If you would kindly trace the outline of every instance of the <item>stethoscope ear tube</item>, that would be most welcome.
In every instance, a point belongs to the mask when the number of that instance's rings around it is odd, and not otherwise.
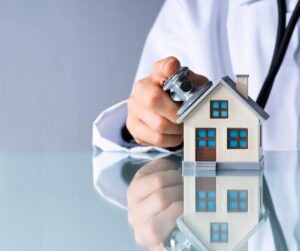
[[[277,0],[278,4],[278,11],[279,15],[278,20],[278,27],[277,32],[278,30],[275,47],[270,68],[257,99],[257,103],[263,108],[265,108],[273,86],[274,81],[279,70],[287,50],[292,35],[300,16],[300,0],[298,1],[294,10],[292,14],[286,29],[282,29],[285,27],[285,17],[286,13],[285,0]]]

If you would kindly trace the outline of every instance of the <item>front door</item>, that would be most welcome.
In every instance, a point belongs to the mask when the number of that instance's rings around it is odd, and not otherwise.
[[[216,161],[216,129],[214,128],[196,128],[196,161]]]

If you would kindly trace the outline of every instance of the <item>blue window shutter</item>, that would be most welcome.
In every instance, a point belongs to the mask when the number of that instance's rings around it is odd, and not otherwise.
[[[228,112],[226,111],[221,111],[221,117],[226,118],[228,117]]]
[[[198,132],[198,137],[201,138],[206,137],[206,135],[205,130],[201,129],[199,129]]]
[[[203,211],[204,209],[205,211],[206,205],[205,201],[199,201],[198,204],[198,208]]]
[[[237,138],[238,134],[237,135],[237,130],[231,129],[229,132],[229,137],[232,138]]]
[[[199,191],[198,193],[198,197],[202,199],[205,199],[206,197],[206,192],[204,191]]]
[[[222,101],[221,104],[221,108],[226,109],[228,107],[228,103],[226,101]]]
[[[216,205],[215,201],[209,201],[208,204],[208,210],[211,211],[215,211],[216,207]]]
[[[246,207],[246,202],[240,202],[239,207],[241,211],[246,210],[247,206]]]
[[[208,129],[208,137],[210,138],[215,137],[215,130],[210,129],[209,131]]]
[[[219,102],[217,101],[212,101],[212,108],[219,108]]]
[[[217,196],[216,195],[215,191],[209,191],[208,193],[208,197],[209,199],[213,199]]]
[[[214,242],[218,242],[219,240],[219,234],[217,233],[213,233],[213,240]]]
[[[208,140],[207,144],[209,148],[214,148],[216,146],[215,141],[216,140]]]
[[[242,199],[246,199],[247,195],[248,194],[244,191],[241,191],[239,194],[239,198]]]
[[[204,140],[198,140],[198,147],[203,148],[207,147],[206,146],[206,141]]]
[[[237,192],[235,191],[230,191],[229,196],[230,199],[236,199],[237,197]]]
[[[237,146],[237,141],[235,140],[230,140],[229,144],[230,148],[236,148]]]
[[[228,228],[227,224],[222,224],[221,227],[221,231],[227,231],[227,227]]]
[[[246,138],[247,136],[247,131],[245,130],[240,130],[239,134],[241,135],[238,135],[242,138]]]
[[[212,115],[214,118],[218,118],[219,116],[219,111],[214,110],[212,113]]]
[[[233,201],[232,200],[229,204],[230,210],[236,210],[237,208],[237,202]]]
[[[239,147],[242,148],[246,148],[247,147],[247,143],[246,140],[240,140],[239,143]]]
[[[223,242],[227,242],[228,241],[227,234],[226,233],[222,233],[221,236],[221,241]]]
[[[213,223],[212,229],[214,232],[217,231],[219,231],[219,224],[215,223],[214,225]]]

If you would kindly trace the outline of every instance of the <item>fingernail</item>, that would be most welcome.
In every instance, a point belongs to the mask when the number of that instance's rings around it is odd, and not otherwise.
[[[169,78],[165,77],[161,80],[161,84],[164,84],[168,79]]]

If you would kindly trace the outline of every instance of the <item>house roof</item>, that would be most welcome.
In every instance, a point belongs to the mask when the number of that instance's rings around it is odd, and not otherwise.
[[[222,84],[223,85],[229,90],[247,106],[261,121],[266,121],[269,117],[269,115],[250,97],[247,98],[240,94],[236,87],[236,83],[229,77],[227,76],[222,78],[214,84],[209,87],[193,104],[186,109],[184,110],[179,109],[178,113],[179,117],[177,121],[178,124],[183,122],[188,115],[214,90],[216,89],[216,87]]]

